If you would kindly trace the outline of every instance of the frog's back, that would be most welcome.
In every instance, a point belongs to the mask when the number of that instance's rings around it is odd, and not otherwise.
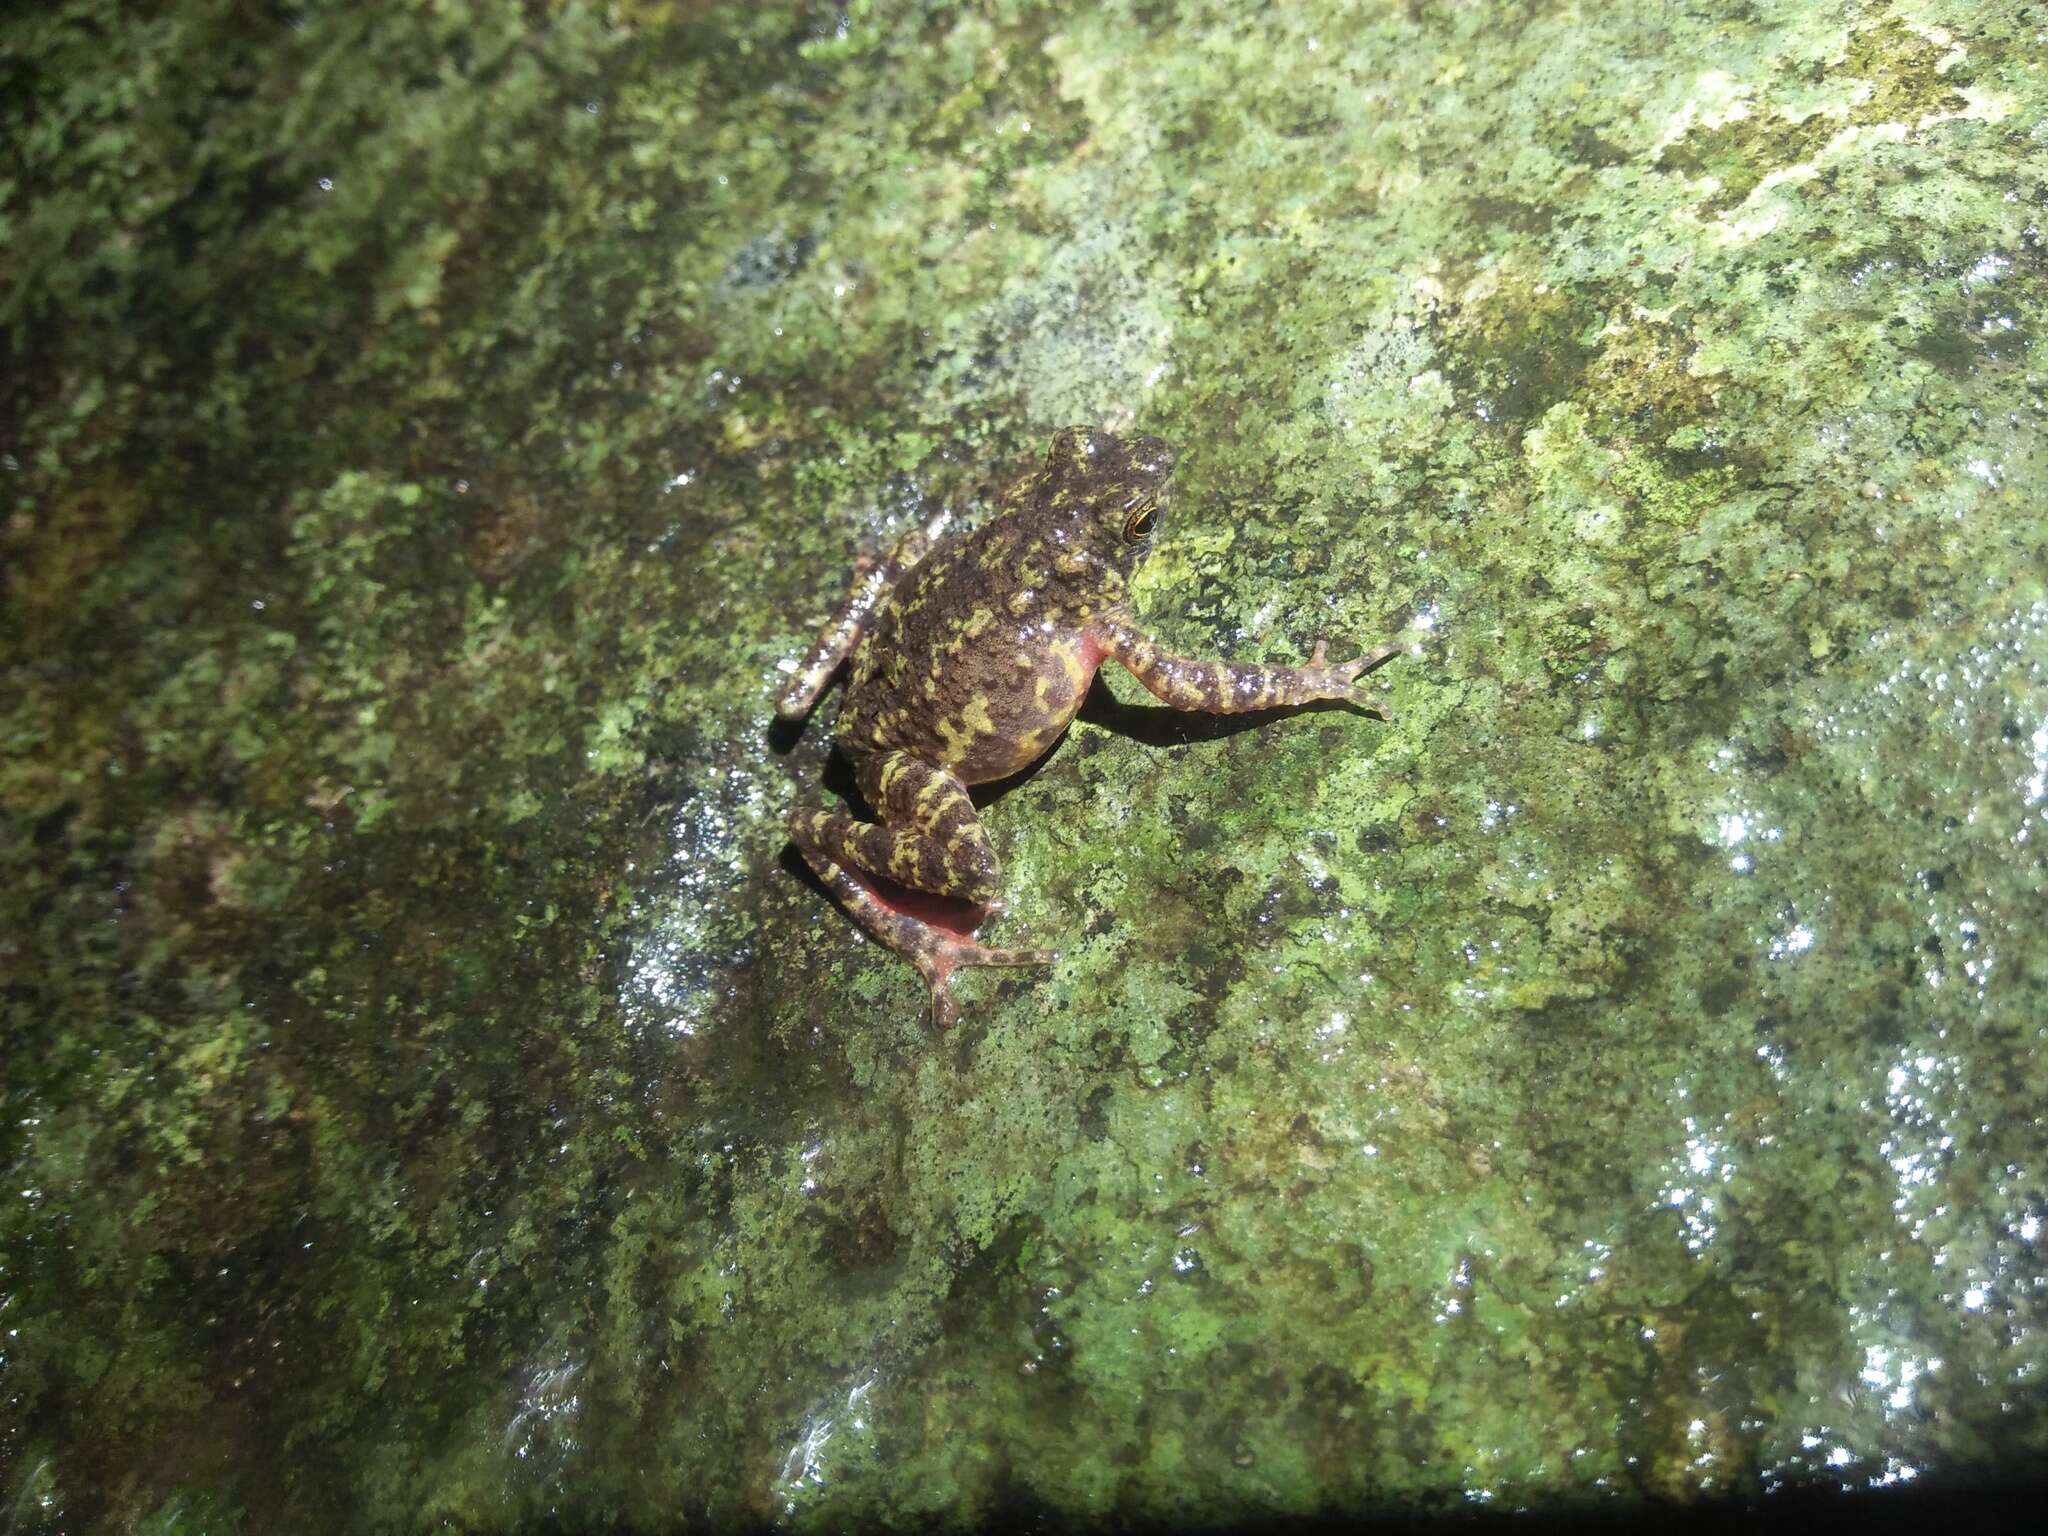
[[[1096,658],[1087,652],[1067,604],[1049,589],[1023,519],[1002,519],[938,549],[878,606],[877,619],[855,655],[839,729],[841,744],[854,755],[900,749],[952,770],[970,785],[1008,776],[1037,758],[1058,737],[1084,697]]]
[[[989,547],[989,528],[947,537],[903,576],[882,600],[852,657],[839,733],[852,747],[867,748],[916,744],[916,723],[943,709],[963,668],[972,668],[972,637],[993,621],[988,561],[1000,552]]]
[[[1067,429],[1056,437],[1044,470],[1018,481],[1001,499],[999,514],[979,529],[941,542],[881,600],[854,653],[838,732],[841,745],[854,756],[899,750],[948,768],[969,784],[999,779],[1022,768],[1048,748],[1077,711],[1103,653],[1091,627],[1098,615],[1123,601],[1126,575],[1139,559],[1172,458],[1155,439],[1133,439],[1137,453],[1115,438],[1086,429]]]

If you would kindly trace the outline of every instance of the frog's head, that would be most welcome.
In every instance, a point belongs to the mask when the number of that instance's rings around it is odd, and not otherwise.
[[[1158,438],[1142,435],[1121,436],[1095,427],[1068,427],[1054,435],[1038,496],[1039,511],[1059,524],[1063,538],[1083,565],[1112,573],[1105,581],[1118,585],[1148,554],[1175,462],[1172,450]]]

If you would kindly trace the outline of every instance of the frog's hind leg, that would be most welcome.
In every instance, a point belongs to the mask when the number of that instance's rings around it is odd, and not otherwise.
[[[856,766],[859,786],[882,820],[865,843],[874,856],[855,858],[858,864],[915,890],[953,898],[987,909],[999,904],[1000,866],[963,781],[956,774],[899,749],[862,757]]]
[[[794,840],[809,865],[855,919],[876,940],[912,961],[931,990],[933,1025],[942,1032],[957,1022],[957,1004],[950,991],[951,974],[962,966],[1025,966],[1050,964],[1059,958],[1055,950],[989,947],[978,944],[964,931],[914,913],[899,897],[885,897],[879,885],[863,879],[817,851],[792,826]]]
[[[808,713],[859,640],[874,609],[903,573],[922,560],[944,527],[949,515],[942,512],[923,528],[903,538],[885,561],[878,561],[872,547],[863,547],[856,555],[849,592],[838,611],[828,621],[802,665],[798,666],[776,705],[776,714],[783,720],[799,720]]]
[[[790,820],[791,837],[813,869],[869,933],[916,964],[932,989],[934,1023],[948,1028],[956,1015],[948,986],[953,971],[962,966],[1018,966],[1049,963],[1058,957],[1053,951],[988,947],[975,943],[970,933],[996,906],[998,866],[964,786],[954,774],[903,753],[889,753],[860,763],[861,786],[884,820],[878,824],[827,811],[800,812]],[[950,898],[962,906],[949,910],[918,894]]]

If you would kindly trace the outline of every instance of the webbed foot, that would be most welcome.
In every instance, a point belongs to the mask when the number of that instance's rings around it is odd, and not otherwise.
[[[843,867],[797,839],[800,853],[856,920],[876,940],[913,962],[931,989],[933,1025],[942,1031],[953,1026],[958,1011],[949,988],[955,970],[973,966],[1012,967],[1051,964],[1059,957],[1054,949],[983,946],[972,937],[973,931],[1002,907],[1000,901],[977,904],[918,893],[854,868]]]
[[[1323,696],[1352,703],[1385,721],[1390,720],[1390,713],[1379,699],[1368,694],[1361,678],[1400,652],[1400,647],[1394,643],[1383,644],[1350,661],[1333,665],[1327,662],[1327,642],[1319,638],[1304,668],[1321,674],[1328,690]]]
[[[954,970],[964,967],[1017,967],[1052,964],[1060,957],[1057,950],[982,946],[970,939],[956,939],[937,929],[930,929],[931,940],[906,952],[932,989],[932,1023],[940,1032],[951,1028],[957,1019],[957,1006],[949,989]]]

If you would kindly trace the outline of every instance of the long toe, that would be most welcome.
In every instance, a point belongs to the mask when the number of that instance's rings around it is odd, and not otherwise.
[[[1048,965],[1056,962],[1059,957],[1057,950],[974,946],[962,948],[956,957],[956,964],[992,967],[1018,967]]]
[[[1362,655],[1355,663],[1361,674],[1372,671],[1399,653],[1401,646],[1388,642]]]

